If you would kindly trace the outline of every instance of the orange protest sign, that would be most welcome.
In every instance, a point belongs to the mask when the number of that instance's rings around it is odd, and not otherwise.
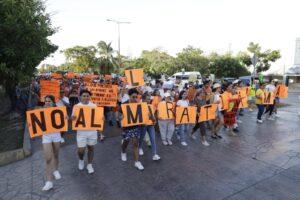
[[[215,117],[217,106],[217,104],[211,104],[207,105],[201,106],[199,119],[198,122],[208,121],[214,119],[215,119],[216,115]]]
[[[84,76],[82,77],[84,82],[91,82],[93,78],[93,75],[89,74],[84,74],[86,75],[82,75]]]
[[[181,106],[177,106],[176,109],[176,124],[192,124],[196,123],[196,117],[197,107],[191,106],[185,107]]]
[[[161,97],[159,96],[154,96],[152,100],[152,103],[151,103],[156,109],[157,107],[157,106],[161,100]]]
[[[51,76],[53,79],[62,79],[62,74],[53,73]]]
[[[58,107],[44,108],[36,110],[27,111],[26,114],[27,121],[29,132],[31,138],[45,134],[54,132],[67,131],[68,129],[68,125],[66,108],[67,107],[63,106],[62,107]]]
[[[150,104],[146,105],[148,106],[148,113],[146,125],[155,125],[156,122],[155,117],[155,110],[156,110],[154,106]]]
[[[65,76],[67,77],[65,78],[71,79],[75,78],[75,73],[73,72],[68,72]]]
[[[196,89],[194,88],[189,88],[188,90],[187,99],[190,101],[192,101],[194,98],[196,91]]]
[[[262,104],[274,104],[274,93],[266,91],[265,90],[262,96]]]
[[[248,106],[247,90],[246,89],[248,88],[243,88],[237,91],[238,95],[238,97],[241,101],[240,100],[239,108],[247,108]]]
[[[53,95],[55,98],[55,102],[58,102],[60,98],[60,81],[58,80],[41,80],[40,83],[40,93],[41,101],[45,102],[44,101],[44,97],[48,95]]]
[[[288,87],[284,86],[286,85],[281,84],[279,85],[277,85],[275,92],[275,96],[281,98],[287,98],[288,96]]]
[[[147,122],[148,116],[148,112],[149,112],[147,103],[131,103],[127,104],[122,104],[121,107],[123,115],[122,123],[122,127],[126,127],[144,124],[148,123]]]
[[[127,83],[127,81],[126,77],[119,77],[120,81],[124,82],[122,83]]]
[[[103,107],[89,106],[74,106],[72,116],[74,116],[77,118],[76,119],[72,121],[72,129],[75,130],[98,130],[102,131],[103,130],[104,122],[104,109]]]
[[[92,93],[91,100],[94,103],[98,106],[105,106],[114,107],[117,105],[118,87],[117,85],[103,84],[97,84],[89,83],[85,83],[86,88]]]
[[[128,84],[135,87],[142,86],[144,85],[144,72],[142,68],[140,69],[135,69],[125,70],[125,74],[126,78]]]
[[[175,115],[174,116],[175,106],[176,106],[173,102],[169,102],[163,101],[158,104],[158,108],[157,110],[158,114],[158,118],[164,120],[170,119],[174,119]]]
[[[221,110],[227,110],[228,108],[228,104],[229,98],[228,94],[227,96],[226,93],[224,93],[220,95],[220,100]]]

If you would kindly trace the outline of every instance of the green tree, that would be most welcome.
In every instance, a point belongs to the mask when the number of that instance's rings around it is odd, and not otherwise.
[[[58,47],[50,42],[47,38],[55,33],[58,29],[53,28],[51,23],[50,16],[45,11],[45,7],[43,1],[39,0],[28,0],[24,1],[14,0],[1,0],[0,3],[0,84],[4,86],[11,99],[13,98],[14,90],[16,83],[21,82],[25,80],[29,80],[36,70],[36,66],[50,54],[56,51]]]
[[[174,65],[175,65],[174,68],[176,72],[181,71],[182,68],[186,69],[184,70],[187,71],[198,71],[202,74],[205,75],[209,75],[210,72],[209,71],[208,64],[209,66],[209,60],[205,55],[204,57],[203,52],[201,49],[192,47],[193,46],[187,46],[189,47],[183,49],[182,52],[177,53],[177,57],[175,58]]]
[[[239,59],[238,57],[234,57],[230,54],[221,55],[215,54],[211,55],[210,56],[210,60],[209,69],[212,74],[216,74],[214,75],[219,78],[224,77],[236,77],[243,76],[251,74],[250,73],[244,65]]]
[[[88,47],[82,46],[77,46],[70,48],[66,49],[63,51],[66,58],[67,62],[72,70],[76,72],[88,72],[88,71],[90,67],[93,68],[96,66],[96,55],[97,49],[93,46],[86,46]]]
[[[260,45],[257,43],[250,42],[248,47],[247,50],[252,53],[257,55],[258,59],[258,61],[256,67],[256,71],[257,73],[269,70],[271,66],[271,64],[280,58],[281,58],[280,50],[271,50],[269,49],[265,51],[262,51]],[[249,60],[248,63],[249,65]],[[250,60],[251,62],[251,59]]]
[[[100,73],[105,74],[110,74],[108,73],[119,71],[120,65],[121,65],[118,61],[118,59],[114,57],[114,55],[115,51],[113,49],[111,45],[111,42],[107,44],[106,42],[102,41],[100,41],[97,45],[100,57],[98,60],[98,61],[100,68]]]

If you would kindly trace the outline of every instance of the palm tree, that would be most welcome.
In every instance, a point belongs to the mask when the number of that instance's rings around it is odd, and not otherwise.
[[[116,53],[111,46],[111,42],[107,44],[106,42],[102,41],[100,41],[97,45],[100,57],[99,63],[100,65],[100,72],[108,74],[111,72],[113,72],[118,69],[117,59],[114,57],[114,53]]]

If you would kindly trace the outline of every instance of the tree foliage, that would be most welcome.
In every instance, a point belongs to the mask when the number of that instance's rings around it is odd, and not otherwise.
[[[250,42],[248,47],[247,50],[252,53],[257,55],[258,59],[258,61],[256,67],[256,71],[257,73],[269,70],[271,66],[271,64],[281,57],[280,51],[278,50],[273,50],[267,49],[266,51],[262,51],[260,45],[257,43]],[[251,62],[251,59],[250,60]],[[248,62],[249,64],[249,61]]]
[[[4,85],[7,93],[11,94],[16,83],[22,81],[31,77],[36,70],[36,66],[50,54],[56,51],[58,47],[50,42],[47,38],[55,33],[58,29],[53,28],[51,23],[50,16],[45,11],[45,7],[42,1],[38,0],[28,0],[24,1],[14,0],[1,0],[0,3],[0,84]]]
[[[106,42],[102,41],[100,41],[97,45],[100,57],[98,60],[98,61],[100,68],[100,73],[107,74],[118,71],[119,69],[120,64],[121,64],[116,57],[114,57],[115,52],[112,47],[111,44],[111,42],[107,44]]]

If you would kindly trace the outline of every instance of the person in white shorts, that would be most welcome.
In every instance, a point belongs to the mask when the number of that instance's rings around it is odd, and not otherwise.
[[[46,181],[45,185],[42,190],[47,191],[53,188],[53,180],[52,182],[53,175],[57,181],[62,178],[58,170],[59,160],[59,154],[61,138],[61,134],[58,132],[52,132],[54,133],[50,133],[42,135],[43,150],[44,154],[45,164],[45,173],[47,181]],[[53,96],[51,95],[50,95],[45,97],[45,106],[43,107],[54,107],[55,105],[55,101]]]
[[[87,147],[88,153],[88,163],[86,168],[87,168],[89,174],[90,174],[94,173],[94,169],[92,165],[92,163],[94,155],[94,147],[97,143],[97,131],[95,130],[77,130],[77,138],[76,136],[78,149],[79,162],[78,166],[79,170],[83,170],[84,168],[84,156],[86,147]],[[80,93],[80,103],[76,104],[73,109],[73,114],[75,106],[96,106],[95,104],[91,103],[90,104],[90,100],[91,92],[87,90],[82,90]],[[72,113],[72,120],[76,120],[78,116],[74,116]]]

